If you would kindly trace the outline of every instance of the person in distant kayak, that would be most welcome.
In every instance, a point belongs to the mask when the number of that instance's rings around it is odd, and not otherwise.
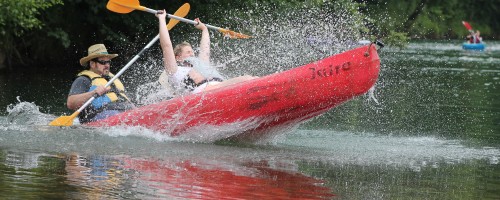
[[[474,33],[469,34],[467,37],[466,37],[468,41],[468,43],[482,43],[482,37],[480,35],[480,31],[478,30]]]
[[[88,47],[88,55],[80,59],[80,65],[89,68],[77,74],[77,77],[72,84],[67,100],[67,107],[72,110],[77,110],[89,99],[94,96],[96,97],[89,106],[79,113],[79,117],[80,123],[85,123],[100,120],[119,113],[134,107],[134,106],[128,99],[125,93],[125,88],[121,81],[117,79],[108,88],[104,87],[109,80],[114,76],[110,71],[111,64],[111,60],[119,55],[117,54],[109,54],[106,48],[103,44],[96,44]]]
[[[253,79],[258,78],[256,77],[247,75],[225,80],[217,71],[217,70],[210,66],[210,41],[208,29],[198,18],[194,20],[198,23],[195,27],[202,31],[201,41],[200,42],[200,52],[198,57],[194,57],[194,52],[192,46],[186,42],[181,43],[174,48],[170,39],[169,32],[166,25],[166,19],[167,13],[164,11],[157,14],[159,21],[160,42],[163,55],[163,62],[165,69],[165,74],[159,78],[161,83],[163,79],[167,78],[169,84],[173,87],[177,94],[194,93],[202,92]]]

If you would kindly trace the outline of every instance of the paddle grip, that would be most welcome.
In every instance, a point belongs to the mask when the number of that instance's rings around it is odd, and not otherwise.
[[[199,24],[195,21],[187,19],[173,15],[167,14],[167,18],[168,17],[172,19],[175,19],[183,22],[195,25]],[[206,27],[210,29],[217,30],[217,32],[220,28],[221,30],[221,28],[207,24],[205,24]]]
[[[144,7],[144,11],[154,14],[159,14],[157,13],[161,12],[163,11],[159,11]]]

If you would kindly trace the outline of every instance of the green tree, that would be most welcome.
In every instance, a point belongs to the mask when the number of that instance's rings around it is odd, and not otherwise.
[[[187,18],[199,17],[210,24],[234,28],[244,33],[256,33],[267,27],[284,22],[290,14],[299,13],[300,16],[292,15],[298,19],[296,30],[303,30],[307,28],[323,29],[327,32],[336,28],[313,24],[317,20],[307,13],[308,10],[318,10],[337,16],[332,18],[332,22],[342,17],[352,16],[349,25],[342,28],[356,29],[365,36],[370,35],[380,38],[387,43],[402,47],[406,44],[409,38],[454,39],[461,38],[468,33],[461,23],[462,19],[470,22],[475,29],[481,30],[482,35],[486,40],[500,37],[500,5],[497,0],[410,0],[406,1],[392,0],[337,0],[333,1],[263,0],[236,1],[226,0],[189,0],[191,10]],[[154,16],[140,11],[135,11],[129,14],[119,14],[111,12],[105,8],[108,1],[98,0],[64,0],[64,6],[61,0],[0,0],[0,62],[12,66],[21,66],[24,71],[29,67],[35,67],[29,70],[66,68],[67,69],[79,70],[75,67],[69,69],[67,65],[78,66],[77,60],[85,54],[85,48],[94,43],[104,43],[111,48],[110,51],[119,52],[125,58],[133,56],[137,52],[131,50],[140,48],[157,34],[156,20]],[[187,1],[179,0],[151,0],[140,2],[144,6],[155,9],[165,9],[169,12],[173,12]],[[189,26],[179,25],[175,28],[174,40],[178,37],[186,38],[192,31]],[[355,38],[351,33],[344,35]]]
[[[390,36],[391,32],[396,33],[406,33],[409,37],[416,38],[446,39],[461,38],[467,34],[467,31],[462,24],[461,21],[465,20],[470,22],[475,28],[480,30],[484,38],[499,38],[500,24],[498,20],[500,17],[500,5],[497,0],[482,0],[478,1],[472,0],[437,0],[433,1],[423,0],[411,0],[407,1],[387,0],[361,0],[367,5],[363,12],[367,13],[373,20],[375,29],[383,36]]]
[[[17,48],[18,47],[17,42],[22,42],[25,40],[15,40],[15,38],[19,38],[25,35],[26,32],[36,29],[39,29],[45,24],[38,18],[42,11],[56,4],[62,4],[62,0],[48,0],[44,1],[30,0],[18,0],[14,1],[10,0],[0,0],[0,58],[6,59],[9,66],[13,58],[18,58],[22,62],[21,56]],[[0,59],[0,69],[5,61]]]

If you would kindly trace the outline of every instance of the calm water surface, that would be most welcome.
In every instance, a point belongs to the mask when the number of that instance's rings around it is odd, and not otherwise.
[[[62,106],[71,80],[58,80],[37,74],[18,76],[0,76],[0,199],[262,199],[500,199],[500,54],[500,42],[489,42],[487,52],[468,52],[460,49],[460,41],[418,41],[410,44],[406,50],[385,48],[381,51],[382,71],[373,94],[356,98],[294,129],[286,131],[272,140],[254,144],[239,144],[223,142],[212,143],[180,141],[142,128],[123,128],[93,129],[81,127],[50,127],[42,124],[68,111]],[[13,115],[21,109],[24,113]]]

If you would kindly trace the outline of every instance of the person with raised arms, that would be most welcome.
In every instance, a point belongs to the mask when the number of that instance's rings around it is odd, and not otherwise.
[[[215,68],[210,65],[210,39],[207,27],[197,18],[195,27],[203,32],[200,41],[200,52],[198,57],[194,57],[194,52],[192,46],[186,42],[181,43],[174,48],[170,39],[169,31],[166,27],[166,19],[167,13],[164,11],[158,13],[160,42],[163,56],[163,64],[165,68],[165,73],[160,78],[160,83],[165,83],[164,79],[168,79],[168,84],[173,87],[176,94],[197,93],[211,90],[237,83],[257,78],[257,77],[246,75],[225,80]]]

